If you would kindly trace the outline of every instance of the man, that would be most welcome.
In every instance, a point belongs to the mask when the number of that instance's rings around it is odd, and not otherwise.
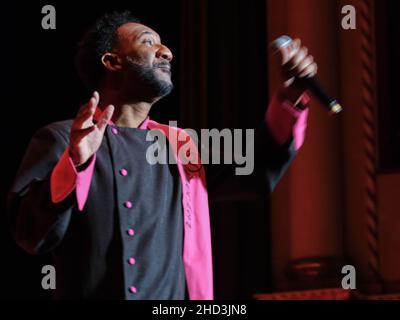
[[[81,107],[75,119],[51,124],[39,130],[33,138],[24,158],[9,197],[9,205],[15,239],[20,246],[33,255],[52,251],[57,272],[56,298],[172,299],[213,299],[213,289],[211,246],[208,203],[205,172],[201,165],[186,164],[179,151],[181,145],[172,139],[173,134],[187,135],[183,130],[159,124],[147,117],[152,105],[172,90],[171,69],[172,53],[161,41],[157,33],[131,16],[128,12],[105,15],[96,22],[80,43],[76,59],[79,74],[86,85],[95,91],[89,102]],[[307,98],[302,87],[293,81],[293,77],[315,75],[317,66],[297,40],[283,52],[283,67],[286,83],[270,103],[263,127],[262,148],[268,151],[268,157],[260,157],[259,166],[266,171],[272,190],[297,150],[302,144],[307,114]],[[146,158],[146,151],[152,143],[145,138],[149,130],[158,130],[168,139],[170,151],[176,156],[177,164],[151,165]]]

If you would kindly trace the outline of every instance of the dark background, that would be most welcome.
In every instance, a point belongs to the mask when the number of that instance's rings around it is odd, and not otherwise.
[[[390,0],[386,1],[376,1],[376,15],[377,35],[376,39],[377,47],[377,84],[379,111],[379,151],[380,155],[379,164],[380,171],[391,171],[400,169],[400,107],[398,97],[399,84],[398,77],[400,70],[400,47],[399,43],[400,27],[399,21],[400,5],[400,1]]]
[[[173,67],[174,93],[156,104],[151,113],[151,117],[158,121],[177,120],[180,127],[201,128],[251,128],[260,124],[267,102],[265,4],[261,1],[176,1],[115,1],[106,5],[99,2],[77,1],[15,2],[4,7],[3,21],[2,68],[2,144],[3,172],[1,182],[1,216],[0,247],[3,257],[0,272],[2,287],[1,294],[5,298],[24,298],[47,299],[52,294],[41,289],[41,266],[52,263],[49,256],[29,256],[15,245],[8,231],[5,210],[5,194],[10,187],[24,152],[34,132],[48,123],[74,117],[80,105],[86,102],[90,96],[78,79],[73,66],[73,58],[76,44],[83,32],[103,12],[127,9],[160,34],[163,42],[171,49],[174,55]],[[253,292],[271,291],[270,278],[268,200],[261,189],[259,193],[245,193],[240,200],[216,200],[211,196],[211,216],[213,240],[215,291],[216,298],[249,298]],[[43,30],[41,26],[42,15],[41,10],[46,3],[56,7],[56,30]]]

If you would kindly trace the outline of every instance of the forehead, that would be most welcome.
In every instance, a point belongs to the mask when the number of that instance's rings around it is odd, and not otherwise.
[[[157,32],[143,24],[133,22],[129,22],[122,25],[117,29],[117,32],[120,39],[124,39],[128,38],[130,39],[139,38],[142,34],[147,33],[151,33],[156,39],[160,40],[160,37]]]

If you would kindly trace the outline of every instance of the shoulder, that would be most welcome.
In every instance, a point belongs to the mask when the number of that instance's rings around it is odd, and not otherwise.
[[[68,120],[60,121],[51,123],[40,129],[43,130],[48,130],[57,132],[61,134],[65,134],[65,133],[69,134],[70,129],[74,120],[70,119]]]
[[[72,118],[68,120],[60,121],[51,123],[37,130],[34,136],[35,137],[53,137],[58,140],[62,140],[68,144],[70,131],[73,122]]]

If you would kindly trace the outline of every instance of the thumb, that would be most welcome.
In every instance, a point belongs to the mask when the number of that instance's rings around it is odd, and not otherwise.
[[[286,64],[291,58],[292,57],[291,52],[289,44],[288,46],[281,47],[279,50],[279,52],[281,56],[281,61],[282,65]]]

